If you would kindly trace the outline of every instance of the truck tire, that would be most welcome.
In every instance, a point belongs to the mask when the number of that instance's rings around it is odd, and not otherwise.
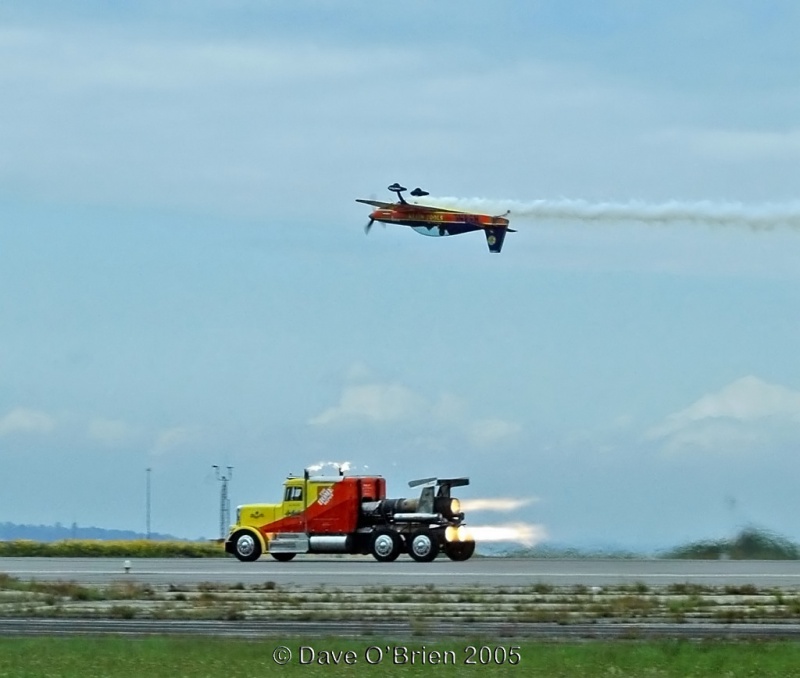
[[[251,562],[257,560],[261,556],[262,550],[261,544],[259,539],[249,531],[242,530],[232,535],[231,540],[233,544],[233,553],[238,560],[245,562]]]
[[[391,562],[397,559],[403,548],[402,539],[396,531],[386,528],[382,528],[374,531],[371,542],[370,550],[374,558],[380,562]]]
[[[294,558],[296,554],[292,553],[269,553],[276,561],[283,562],[289,562]]]
[[[464,542],[448,542],[444,547],[445,554],[453,561],[466,561],[472,556],[475,550],[475,541],[466,541]]]
[[[408,554],[415,560],[419,562],[430,562],[434,560],[438,554],[439,550],[439,544],[432,532],[426,529],[420,529],[413,533],[408,541]]]

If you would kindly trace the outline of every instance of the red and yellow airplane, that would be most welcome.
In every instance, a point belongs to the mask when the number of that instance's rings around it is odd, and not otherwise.
[[[429,236],[448,236],[483,230],[490,252],[497,253],[501,251],[506,233],[515,231],[509,228],[509,220],[505,218],[507,214],[500,216],[489,216],[409,203],[404,199],[403,194],[407,189],[396,182],[387,188],[397,194],[399,202],[395,203],[359,199],[355,201],[377,207],[370,215],[370,219],[364,230],[368,233],[375,221],[383,223],[409,226],[417,232]],[[417,198],[430,194],[417,187],[410,194]]]

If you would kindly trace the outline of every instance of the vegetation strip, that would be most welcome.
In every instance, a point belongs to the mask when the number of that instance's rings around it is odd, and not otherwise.
[[[421,626],[448,623],[538,624],[619,623],[800,623],[800,592],[795,590],[761,589],[752,585],[716,587],[680,583],[653,589],[642,583],[602,587],[557,587],[542,583],[521,587],[490,587],[438,588],[434,586],[373,586],[334,588],[327,587],[279,586],[273,581],[247,585],[241,583],[227,585],[211,582],[181,586],[171,585],[159,586],[122,579],[107,586],[88,586],[69,581],[26,581],[0,573],[0,618],[64,618],[257,621],[261,620],[310,621],[410,621]]]
[[[352,676],[353,666],[373,675],[426,675],[432,670],[438,674],[508,676],[540,675],[570,677],[614,676],[691,677],[787,676],[798,675],[800,644],[787,642],[747,643],[687,642],[683,641],[585,644],[499,641],[467,637],[459,641],[399,641],[377,637],[356,640],[316,637],[269,639],[253,641],[186,638],[147,638],[134,641],[122,638],[48,638],[0,639],[0,676],[27,678],[56,675],[62,678],[84,678],[89,675],[111,678],[146,675],[150,678],[207,678],[225,675],[267,675],[278,669],[283,676]]]
[[[109,557],[132,558],[196,558],[227,557],[221,544],[214,542],[136,540],[109,540],[69,539],[52,542],[43,542],[27,540],[0,541],[0,557]]]
[[[556,548],[545,544],[530,548],[505,551],[501,556],[553,559],[574,558],[582,559],[603,558],[630,559],[654,556],[669,559],[714,560],[724,559],[739,560],[800,560],[800,546],[780,535],[765,529],[750,526],[743,529],[732,538],[693,542],[653,554],[647,554],[624,551],[588,551],[584,549]],[[216,541],[147,540],[64,539],[50,542],[25,539],[0,540],[0,557],[95,557],[190,558],[227,557],[221,543]],[[6,527],[13,527],[9,522]]]

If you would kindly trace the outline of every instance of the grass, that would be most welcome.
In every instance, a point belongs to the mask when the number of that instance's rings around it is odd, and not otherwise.
[[[794,589],[759,588],[749,584],[714,587],[685,583],[650,588],[639,582],[603,587],[534,585],[523,587],[505,587],[502,592],[492,587],[459,587],[440,590],[426,586],[367,587],[344,590],[330,587],[280,587],[271,581],[252,585],[203,582],[192,585],[153,585],[122,579],[103,586],[90,586],[71,581],[27,581],[0,573],[0,618],[51,617],[166,619],[222,619],[365,620],[365,616],[386,621],[424,620],[435,628],[436,620],[506,623],[546,622],[562,624],[623,621],[674,622],[740,622],[800,621],[800,597]]]
[[[362,674],[410,676],[440,675],[539,676],[581,677],[606,676],[625,678],[629,676],[674,677],[800,676],[800,643],[788,642],[737,643],[647,642],[537,643],[506,640],[476,640],[429,642],[417,637],[403,641],[369,638],[353,640],[326,638],[265,639],[258,641],[162,637],[148,638],[86,637],[0,639],[0,676],[20,678],[55,676],[62,678],[129,678],[139,676],[151,678],[196,678],[243,675],[321,676],[328,678],[353,674],[354,670]],[[277,666],[272,655],[280,645],[292,651],[292,659],[284,666]],[[519,656],[519,663],[511,665],[515,651]],[[434,659],[449,663],[432,666]]]
[[[226,557],[222,545],[209,542],[131,540],[107,540],[69,539],[52,542],[40,542],[29,540],[0,541],[0,557],[109,557],[132,558],[193,558]]]

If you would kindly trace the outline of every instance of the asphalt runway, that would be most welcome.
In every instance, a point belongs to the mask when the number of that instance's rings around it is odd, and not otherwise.
[[[447,637],[464,639],[466,626],[459,622],[438,622],[421,637],[409,622],[372,621],[368,622],[323,621],[319,622],[263,621],[254,622],[199,620],[127,620],[42,618],[38,619],[0,619],[0,637],[108,635],[121,636],[204,636],[218,638],[243,638],[265,642],[270,649],[269,639],[297,636],[312,638],[346,637],[364,639],[367,645],[372,644],[369,639],[394,638],[413,640],[418,644],[428,638]],[[732,624],[642,623],[601,623],[564,625],[544,623],[506,624],[471,622],[469,626],[469,638],[501,638],[506,642],[512,638],[538,639],[543,641],[630,640],[680,639],[691,640],[799,640],[800,628],[797,624],[751,623]]]
[[[474,558],[465,562],[454,562],[444,559],[428,563],[418,563],[404,557],[393,563],[379,563],[371,558],[301,556],[288,563],[280,563],[266,557],[254,563],[242,563],[232,558],[218,559],[130,559],[131,571],[125,574],[123,558],[0,558],[0,572],[25,580],[68,580],[86,584],[106,584],[123,578],[156,585],[189,585],[204,582],[249,584],[272,581],[279,585],[354,587],[373,586],[434,585],[438,587],[488,586],[523,586],[542,583],[558,586],[608,586],[641,582],[652,588],[685,582],[719,587],[752,584],[760,588],[800,589],[800,561],[696,561],[674,560],[547,560],[496,558]]]

